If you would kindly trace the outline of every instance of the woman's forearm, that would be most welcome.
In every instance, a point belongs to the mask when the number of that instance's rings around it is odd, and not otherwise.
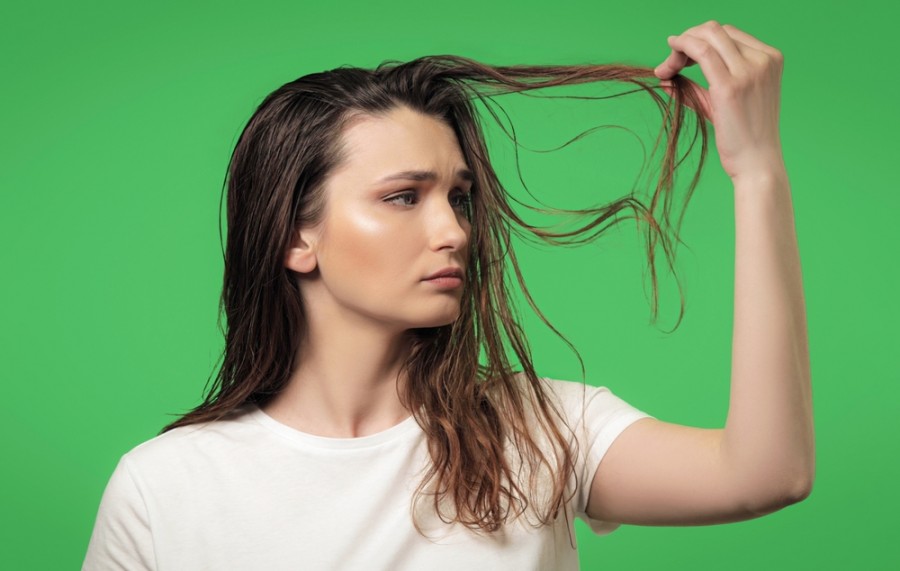
[[[789,181],[784,169],[772,169],[735,182],[735,290],[730,404],[722,442],[722,452],[750,504],[760,510],[797,501],[808,495],[814,478],[815,458],[810,364],[800,260]]]

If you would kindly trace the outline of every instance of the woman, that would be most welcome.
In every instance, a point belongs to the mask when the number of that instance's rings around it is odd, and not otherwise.
[[[623,524],[690,525],[738,521],[768,513],[807,497],[814,477],[814,445],[805,315],[791,200],[777,129],[782,54],[732,26],[709,22],[668,38],[672,52],[656,70],[624,66],[492,67],[460,57],[429,57],[371,70],[340,68],[299,78],[269,95],[250,120],[235,148],[228,175],[228,232],[222,305],[228,321],[223,365],[203,404],[123,456],[106,487],[84,565],[85,569],[577,569],[572,517],[581,516],[600,535]],[[731,403],[725,428],[705,429],[662,422],[618,398],[606,388],[538,377],[508,302],[503,261],[508,257],[530,303],[509,239],[510,222],[553,244],[584,234],[628,206],[649,226],[651,269],[657,233],[668,256],[670,196],[685,105],[713,124],[722,165],[734,184],[737,234],[734,345]],[[600,80],[630,81],[651,95],[665,113],[666,155],[650,209],[630,195],[602,209],[579,211],[594,220],[574,232],[553,232],[528,225],[515,214],[492,168],[472,103],[495,94]],[[696,62],[710,82],[708,91],[677,73]],[[671,98],[668,107],[645,79],[654,74]],[[514,372],[502,343],[505,335],[522,368]],[[706,149],[705,121],[698,120],[697,130]],[[663,197],[662,225],[652,211]]]

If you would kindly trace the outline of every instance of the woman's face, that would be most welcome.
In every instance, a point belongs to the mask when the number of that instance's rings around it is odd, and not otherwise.
[[[326,180],[326,205],[322,224],[310,232],[301,230],[301,240],[311,243],[309,254],[318,270],[302,277],[300,287],[309,312],[321,311],[323,317],[334,316],[380,322],[395,331],[449,324],[459,316],[464,283],[454,288],[424,280],[428,276],[447,267],[461,268],[464,282],[471,225],[467,217],[467,200],[472,183],[453,128],[438,120],[402,106],[380,117],[369,117],[352,125],[343,135],[349,158]],[[406,171],[423,171],[418,177]]]

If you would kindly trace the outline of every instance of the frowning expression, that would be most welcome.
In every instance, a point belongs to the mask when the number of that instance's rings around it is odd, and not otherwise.
[[[464,285],[449,280],[425,280],[434,273],[448,267],[461,268],[464,280],[471,227],[468,217],[472,177],[452,128],[443,121],[405,107],[398,107],[389,112],[353,123],[342,135],[348,158],[331,173],[325,182],[326,204],[322,224],[300,235],[314,250],[316,270],[300,281],[305,304],[370,321],[376,321],[398,330],[449,324],[458,317]]]

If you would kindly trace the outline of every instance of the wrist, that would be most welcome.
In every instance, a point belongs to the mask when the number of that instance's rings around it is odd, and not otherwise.
[[[763,185],[776,185],[787,184],[788,178],[782,155],[779,153],[774,153],[758,159],[740,170],[741,172],[730,177],[735,187],[750,185],[754,186]]]

